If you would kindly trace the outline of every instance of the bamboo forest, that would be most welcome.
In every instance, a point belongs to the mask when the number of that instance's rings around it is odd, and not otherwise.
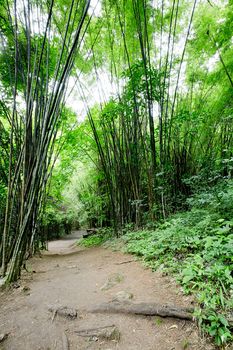
[[[15,350],[59,349],[182,350],[232,349],[233,311],[233,0],[0,0],[0,349]]]

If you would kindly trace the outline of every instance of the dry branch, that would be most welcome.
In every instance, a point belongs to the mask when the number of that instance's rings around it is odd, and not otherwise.
[[[124,261],[116,263],[115,265],[121,265],[131,263],[136,261],[133,259],[130,260]]]

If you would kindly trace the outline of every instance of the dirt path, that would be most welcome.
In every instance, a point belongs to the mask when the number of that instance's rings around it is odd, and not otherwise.
[[[31,273],[25,273],[20,283],[20,287],[7,292],[0,292],[0,333],[9,333],[8,337],[0,346],[1,350],[60,350],[67,349],[64,344],[64,340],[68,339],[70,350],[98,349],[141,350],[155,350],[210,349],[198,335],[197,329],[192,323],[180,320],[117,314],[93,314],[86,311],[90,306],[103,302],[110,301],[120,292],[124,291],[126,295],[133,296],[133,301],[138,302],[142,301],[174,304],[187,307],[191,302],[190,298],[182,296],[177,285],[169,277],[162,277],[160,273],[153,273],[138,262],[120,263],[132,260],[132,256],[102,248],[76,248],[75,243],[83,232],[77,231],[65,239],[49,243],[49,251],[41,257],[33,258],[30,262]],[[77,335],[76,331],[87,328],[94,328],[113,324],[118,328],[121,336],[119,341],[98,339],[97,337],[82,337]],[[60,306],[67,306],[78,310],[78,318],[70,320],[50,312],[49,308],[56,308]]]

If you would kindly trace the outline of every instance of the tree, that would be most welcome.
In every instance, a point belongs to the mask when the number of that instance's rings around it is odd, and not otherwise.
[[[9,49],[14,52],[14,60],[8,60],[9,75],[10,81],[4,81],[13,92],[12,104],[12,112],[9,118],[10,142],[8,180],[8,190],[5,214],[5,221],[2,239],[1,259],[3,276],[5,275],[7,266],[9,264],[7,278],[9,282],[18,278],[25,254],[31,249],[43,203],[47,185],[54,163],[54,147],[59,128],[59,122],[62,111],[68,79],[71,73],[77,49],[80,44],[85,31],[88,25],[87,15],[89,1],[80,2],[70,1],[69,11],[66,20],[66,27],[62,40],[58,35],[53,18],[55,9],[54,1],[40,4],[28,1],[21,8],[19,3],[15,0],[12,5],[5,1],[5,7],[10,25],[9,34],[3,31],[1,40],[6,43],[2,55],[2,60],[9,56]],[[16,209],[19,217],[14,221],[12,213]],[[43,28],[36,28],[42,18]],[[17,100],[18,95],[22,100],[22,107]],[[33,17],[36,13],[39,14],[34,23]],[[59,59],[55,61],[55,53]],[[21,18],[21,10],[23,14]]]

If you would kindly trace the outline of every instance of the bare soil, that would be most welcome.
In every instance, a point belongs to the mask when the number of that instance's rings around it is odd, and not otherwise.
[[[104,314],[87,312],[90,307],[103,302],[111,301],[118,295],[129,295],[133,302],[153,302],[187,307],[193,305],[192,297],[183,296],[179,287],[170,277],[164,276],[159,272],[152,272],[142,266],[140,262],[133,261],[131,256],[99,247],[87,249],[75,246],[77,239],[82,235],[82,231],[76,231],[65,239],[49,242],[48,251],[40,257],[34,257],[28,264],[29,272],[24,272],[20,281],[12,289],[0,291],[0,334],[8,333],[8,337],[0,345],[0,350],[67,350],[67,340],[70,350],[95,350],[99,349],[111,350],[115,349],[124,350],[173,350],[192,349],[203,350],[212,349],[211,345],[206,343],[199,335],[195,323],[178,319],[117,314]],[[120,333],[120,340],[101,339],[97,337],[83,337],[76,331],[115,325]],[[67,307],[77,310],[77,318],[69,319],[50,311],[60,307]]]

